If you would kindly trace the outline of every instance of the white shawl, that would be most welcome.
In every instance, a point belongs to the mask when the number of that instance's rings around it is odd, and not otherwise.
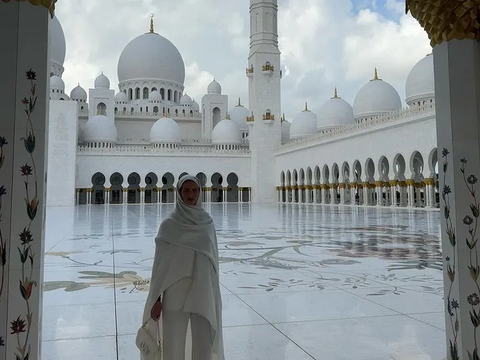
[[[222,306],[219,279],[219,271],[218,248],[216,233],[213,221],[209,214],[203,209],[201,201],[201,184],[195,176],[185,175],[178,182],[175,209],[161,224],[156,239],[156,250],[151,279],[150,289],[143,315],[143,324],[149,320],[151,310],[158,297],[163,294],[166,289],[180,280],[182,275],[171,270],[175,268],[172,263],[176,258],[175,254],[180,247],[185,247],[205,256],[209,259],[212,265],[211,277],[215,301],[215,321],[209,318],[213,332],[213,347],[214,353],[211,360],[224,360],[222,325]],[[188,205],[182,200],[180,192],[182,185],[187,181],[194,181],[199,187],[199,197],[196,205]],[[191,359],[191,332],[189,327],[187,332],[186,351],[186,360]],[[157,333],[157,324],[151,319],[145,327],[154,337]],[[157,323],[160,328],[160,337],[163,345],[162,326],[162,316]]]

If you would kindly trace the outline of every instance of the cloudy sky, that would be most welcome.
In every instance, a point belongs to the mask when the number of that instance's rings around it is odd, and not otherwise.
[[[86,89],[92,87],[95,77],[103,71],[110,79],[113,87],[117,90],[117,61],[123,49],[130,40],[148,31],[151,12],[155,15],[155,30],[175,44],[184,58],[186,69],[186,92],[199,102],[213,76],[221,83],[224,93],[229,95],[230,108],[235,105],[239,96],[247,103],[247,80],[245,76],[246,58],[248,54],[249,37],[248,12],[250,0],[60,0],[57,4],[57,15],[63,27],[67,41],[67,56],[64,77],[68,93],[78,82]],[[340,96],[352,104],[357,91],[373,77],[374,67],[378,68],[379,76],[394,86],[404,100],[405,78],[416,62],[431,52],[427,35],[410,15],[404,15],[404,0],[279,0],[279,38],[285,77],[282,82],[282,109],[290,121],[302,109],[306,100],[313,112],[332,96],[336,85]]]

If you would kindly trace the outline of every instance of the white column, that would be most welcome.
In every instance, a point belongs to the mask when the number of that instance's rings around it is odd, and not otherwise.
[[[479,140],[480,126],[480,43],[473,40],[453,40],[434,47],[435,84],[437,136],[439,155],[440,188],[442,192],[441,201],[441,225],[445,296],[447,349],[448,359],[457,348],[459,360],[479,359],[477,355],[473,356],[480,343],[480,333],[478,325],[480,318],[480,305],[478,301],[480,280],[479,271],[480,267],[479,258],[480,245],[477,241],[480,231],[479,202],[477,194],[480,190],[478,180],[480,176],[480,144]],[[478,20],[472,16],[472,24]]]
[[[327,197],[328,185],[322,184],[321,187],[321,202],[322,204],[326,204],[327,202]]]
[[[382,206],[383,204],[383,190],[382,185],[383,187],[383,182],[375,182],[375,190],[377,199],[376,200],[376,205],[378,206]]]
[[[330,204],[335,204],[337,203],[336,184],[332,184],[330,188]]]
[[[238,187],[238,202],[241,203],[242,201],[242,188],[240,187]]]
[[[80,189],[76,189],[76,205],[78,205],[80,201]]]
[[[345,193],[346,195],[345,186],[347,186],[343,183],[341,183],[339,184],[340,200],[340,204],[344,205],[345,203]]]
[[[28,2],[11,1],[7,3],[0,1],[0,31],[1,35],[0,76],[0,107],[2,117],[0,121],[0,251],[0,337],[0,359],[21,359],[38,360],[40,356],[40,347],[42,328],[42,315],[44,232],[46,175],[47,131],[50,68],[48,39],[49,13],[44,6],[33,6]]]
[[[105,189],[105,200],[104,198],[105,204],[109,204],[110,202],[110,189]]]
[[[363,204],[364,206],[368,206],[371,205],[370,192],[370,185],[368,182],[364,182],[363,185]]]
[[[140,203],[143,203],[141,204],[145,203],[145,188],[140,188]]]
[[[123,204],[127,204],[128,202],[128,188],[124,188],[122,189],[123,199]]]
[[[415,206],[414,189],[414,180],[410,179],[408,179],[407,181],[406,179],[407,189],[407,206],[409,207],[413,207]]]
[[[397,205],[397,196],[396,191],[397,181],[395,180],[391,181],[390,182],[390,206],[392,207],[396,207]]]
[[[318,185],[316,184],[314,185],[313,186],[313,203],[317,203],[319,202],[318,191]]]

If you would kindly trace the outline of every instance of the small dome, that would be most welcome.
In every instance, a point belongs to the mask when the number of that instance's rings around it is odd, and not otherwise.
[[[50,60],[53,65],[58,65],[62,67],[64,63],[66,55],[66,42],[64,33],[61,25],[56,15],[51,21],[49,44],[50,46]]]
[[[117,130],[114,122],[107,117],[103,115],[96,115],[88,120],[84,127],[83,132],[83,137],[85,142],[110,142],[115,143],[117,140]]]
[[[288,142],[290,139],[290,131],[291,123],[288,121],[284,120],[281,124],[281,142],[282,144]]]
[[[125,103],[128,102],[128,98],[126,94],[124,92],[120,92],[115,95],[115,102],[121,103]]]
[[[290,129],[290,139],[296,139],[313,135],[317,134],[317,115],[311,112],[306,105],[306,107],[304,111],[295,117],[291,124]]]
[[[162,99],[161,93],[157,90],[153,90],[155,91],[151,91],[149,95],[149,100],[152,101],[161,101]]]
[[[50,89],[61,90],[63,93],[65,88],[65,84],[64,82],[59,76],[55,75],[50,78]]]
[[[376,116],[387,113],[395,112],[401,110],[402,106],[400,97],[397,91],[388,83],[378,78],[376,69],[374,78],[360,89],[355,98],[353,108],[355,120],[370,117]]]
[[[192,100],[192,110],[197,111],[201,110],[200,109],[200,107],[198,103],[194,100]]]
[[[248,124],[246,120],[246,119],[250,114],[249,110],[242,105],[241,104],[239,100],[239,104],[236,107],[232,108],[229,112],[230,119],[236,123],[240,130],[247,130],[248,128]]]
[[[411,105],[418,101],[431,100],[435,98],[434,79],[434,69],[433,56],[430,54],[422,59],[413,67],[406,80],[406,101],[408,105]]]
[[[192,99],[189,95],[185,94],[181,97],[180,102],[180,104],[183,105],[191,105],[192,101]]]
[[[79,85],[78,85],[71,91],[70,96],[70,98],[73,100],[79,100],[86,101],[87,99],[87,92]]]
[[[353,108],[349,103],[337,96],[337,91],[335,88],[335,93],[333,98],[332,98],[323,105],[318,112],[317,126],[317,130],[330,128],[352,124],[354,120]]]
[[[179,125],[172,119],[167,117],[163,117],[155,122],[152,127],[150,133],[150,142],[157,144],[176,144],[181,142],[181,134]]]
[[[108,78],[103,73],[95,79],[94,85],[95,89],[110,89],[110,82]]]
[[[221,95],[222,91],[221,85],[214,79],[208,86],[207,91],[208,94],[212,94]]]
[[[241,143],[242,136],[239,128],[234,121],[228,119],[224,119],[218,123],[215,127],[212,132],[212,143],[216,145],[240,145]]]

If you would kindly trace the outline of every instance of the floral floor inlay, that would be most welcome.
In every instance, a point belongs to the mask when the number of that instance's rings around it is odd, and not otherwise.
[[[338,359],[351,358],[367,360],[417,358],[434,360],[445,357],[442,262],[440,238],[439,212],[290,205],[206,205],[213,217],[218,231],[224,316],[226,357],[231,360],[254,359]],[[172,209],[171,205],[129,205],[48,209],[44,282],[43,355],[49,359],[118,359],[137,358],[134,340],[148,292],[155,236],[160,222]],[[78,349],[78,353],[70,354],[71,347]]]

